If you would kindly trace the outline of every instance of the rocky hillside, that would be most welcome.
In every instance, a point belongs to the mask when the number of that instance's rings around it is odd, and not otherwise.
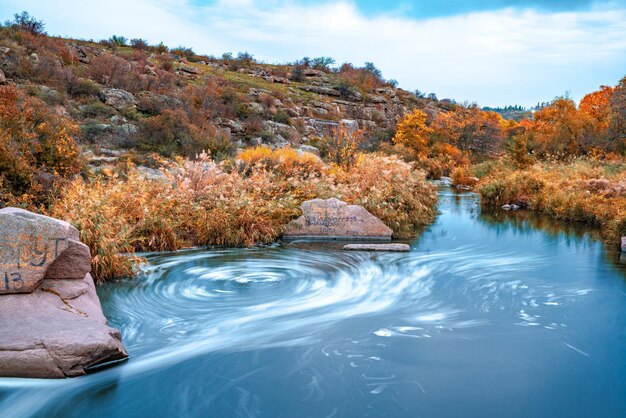
[[[333,70],[319,60],[305,60],[289,65],[273,65],[258,63],[247,53],[234,58],[226,54],[220,59],[198,55],[186,47],[170,50],[162,45],[154,47],[134,39],[131,47],[118,40],[99,43],[50,37],[4,27],[0,29],[0,84],[12,85],[44,101],[58,113],[68,116],[80,129],[79,141],[83,153],[94,167],[113,164],[120,156],[132,150],[136,159],[159,153],[166,158],[178,155],[192,156],[203,149],[210,149],[214,155],[233,155],[237,148],[265,145],[275,148],[289,146],[316,152],[313,148],[342,129],[349,134],[361,129],[365,139],[361,146],[372,149],[392,138],[397,122],[412,108],[424,109],[431,118],[443,109],[444,104],[395,87],[383,79],[375,67],[356,68],[349,63]]]

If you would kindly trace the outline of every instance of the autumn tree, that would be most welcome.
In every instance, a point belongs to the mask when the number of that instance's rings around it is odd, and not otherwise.
[[[533,121],[531,129],[533,141],[535,142],[538,153],[543,156],[562,157],[581,154],[584,149],[582,146],[582,133],[583,123],[575,103],[571,99],[564,97],[559,97],[553,101],[550,105],[543,108],[534,113]]]
[[[609,127],[610,147],[616,152],[622,155],[626,156],[626,77],[623,77],[616,87],[610,99],[610,116]]]
[[[610,147],[609,128],[611,120],[611,113],[610,100],[615,91],[615,87],[601,86],[600,90],[587,94],[581,101],[579,105],[579,114],[582,124],[581,143],[586,152],[592,149],[601,149],[606,152]]]
[[[394,144],[400,144],[412,150],[417,154],[421,156],[426,156],[428,152],[429,140],[429,134],[433,132],[431,128],[427,126],[427,115],[423,110],[416,109],[411,113],[407,114],[402,121],[398,124],[396,133],[392,140],[393,140]]]
[[[502,145],[509,125],[500,115],[494,112],[486,112],[475,106],[465,107],[457,105],[453,111],[439,114],[432,125],[434,142],[445,142],[455,146],[464,152],[482,155],[489,155],[498,151]]]

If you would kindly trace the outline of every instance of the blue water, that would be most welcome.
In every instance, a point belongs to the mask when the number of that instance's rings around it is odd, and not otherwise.
[[[201,251],[150,255],[145,274],[138,279],[109,284],[99,289],[104,310],[112,325],[120,329],[131,358],[126,364],[84,377],[59,381],[0,378],[0,417],[480,417],[626,417],[626,259],[623,265],[614,249],[606,249],[593,230],[579,225],[561,224],[529,213],[481,212],[476,195],[469,193],[458,195],[443,187],[440,192],[440,215],[435,223],[411,243],[411,253],[386,253],[344,252],[338,244],[296,242],[262,248]]]

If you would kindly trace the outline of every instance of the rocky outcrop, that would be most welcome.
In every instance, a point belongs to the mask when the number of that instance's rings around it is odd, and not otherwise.
[[[200,72],[198,68],[188,65],[181,65],[179,69],[179,74],[184,75],[195,75],[200,74]]]
[[[33,292],[44,278],[60,278],[59,274],[65,274],[64,279],[82,279],[90,270],[90,255],[89,248],[80,242],[78,231],[69,223],[15,208],[5,208],[0,210],[0,270],[2,274],[0,288],[0,294]]]
[[[107,105],[111,106],[116,109],[119,110],[129,107],[134,107],[137,103],[135,98],[133,94],[127,91],[121,89],[111,88],[106,88],[101,90],[99,94],[101,101]]]
[[[85,48],[78,44],[73,42],[68,42],[67,45],[69,50],[78,60],[79,61],[83,63],[88,64],[90,63],[90,60]]]
[[[337,97],[341,96],[341,92],[331,87],[320,86],[314,85],[305,85],[297,87],[303,90],[320,94],[329,96],[333,96]]]
[[[155,93],[148,91],[141,91],[135,96],[137,101],[136,103],[138,110],[146,114],[155,115],[159,114],[165,110],[179,108],[183,106],[183,102],[179,99],[160,94]]]
[[[372,251],[395,252],[410,252],[410,246],[406,244],[396,243],[387,243],[385,244],[348,244],[343,247],[344,250],[365,251]]]
[[[371,214],[361,206],[348,204],[335,198],[325,200],[316,199],[303,202],[301,208],[303,215],[286,226],[282,237],[290,239],[300,238],[351,239],[374,239],[391,240],[392,230],[385,225],[382,221]]]
[[[87,274],[82,280],[44,280],[39,288],[31,294],[0,295],[0,376],[11,377],[61,378],[83,375],[88,368],[103,363],[127,358],[127,354],[122,344],[119,332],[106,324],[91,276]]]
[[[15,208],[3,208],[0,213],[0,376],[57,378],[82,375],[88,367],[128,357],[118,331],[108,327],[100,305],[92,278],[89,273],[91,258],[89,248],[80,242],[78,231],[69,223]]]

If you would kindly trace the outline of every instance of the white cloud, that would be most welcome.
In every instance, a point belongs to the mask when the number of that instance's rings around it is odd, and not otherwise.
[[[615,84],[626,72],[626,10],[617,8],[555,13],[511,9],[416,21],[396,14],[366,18],[349,1],[306,6],[286,1],[222,0],[211,6],[194,6],[183,0],[115,0],[101,1],[65,0],[62,8],[45,1],[22,1],[8,0],[10,12],[26,9],[47,22],[49,32],[89,38],[105,38],[115,33],[131,37],[142,37],[156,43],[162,40],[172,46],[183,44],[203,53],[216,54],[226,51],[249,51],[259,58],[273,62],[292,60],[305,56],[332,56],[341,62],[348,61],[360,65],[367,61],[374,61],[388,78],[396,78],[404,88],[435,91],[441,97],[451,97],[461,100],[477,100],[480,104],[497,105],[517,103],[528,105],[571,90],[575,98],[604,84]]]

